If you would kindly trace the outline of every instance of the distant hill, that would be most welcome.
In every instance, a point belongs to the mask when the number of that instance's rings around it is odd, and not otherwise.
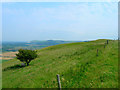
[[[21,62],[19,60],[15,59],[5,62],[2,65],[2,82],[3,88],[58,88],[57,78],[56,75],[58,74],[60,75],[61,85],[62,88],[118,88],[118,41],[116,40],[109,40],[109,44],[105,46],[105,44],[107,40],[103,39],[101,40],[97,40],[88,42],[84,42],[70,43],[46,47],[42,49],[37,49],[38,56],[35,60],[30,63],[30,66],[22,68],[20,68],[20,66]],[[98,57],[97,54],[97,48],[98,50]]]
[[[30,42],[30,44],[48,45],[48,46],[57,45],[57,44],[64,44],[64,43],[78,42],[78,41],[46,40],[46,41],[38,41],[38,40],[34,40]],[[79,42],[81,42],[79,41]]]
[[[12,52],[16,51],[21,48],[24,49],[33,49],[31,50],[39,49],[50,46],[55,45],[67,43],[78,42],[80,41],[69,41],[55,40],[49,40],[45,41],[33,40],[34,41],[26,42],[2,42],[2,49],[0,49],[1,50],[3,51],[1,52],[5,52],[14,51]]]

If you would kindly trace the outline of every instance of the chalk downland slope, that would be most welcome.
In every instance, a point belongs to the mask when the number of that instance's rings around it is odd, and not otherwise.
[[[117,88],[118,86],[118,41],[113,40],[115,41],[110,40],[108,45],[104,48],[105,42],[108,40],[102,39],[101,40],[97,40],[88,42],[80,42],[76,43],[62,44],[48,47],[41,49],[37,51],[39,56],[29,64],[31,65],[21,68],[20,66],[21,62],[19,60],[15,59],[11,60],[7,62],[4,62],[2,66],[3,66],[2,71],[3,69],[2,82],[3,88],[58,88],[57,79],[56,75],[59,74],[60,76],[61,84],[62,88]],[[97,48],[98,50],[98,56],[96,56],[97,52]]]

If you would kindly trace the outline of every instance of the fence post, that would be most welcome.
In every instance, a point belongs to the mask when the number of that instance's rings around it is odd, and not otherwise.
[[[107,39],[107,43],[108,45],[108,41]]]
[[[106,47],[106,43],[105,42],[104,49]]]
[[[98,48],[97,50],[97,57],[98,55]]]
[[[57,78],[59,90],[61,90],[61,86],[59,74],[57,74]]]

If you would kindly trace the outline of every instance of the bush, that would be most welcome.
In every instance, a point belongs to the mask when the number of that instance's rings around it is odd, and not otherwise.
[[[32,59],[33,61],[36,57],[37,59],[37,54],[35,50],[28,50],[20,49],[18,50],[19,52],[20,53],[16,54],[17,58],[18,59],[22,62],[26,62],[24,63],[28,65],[26,66],[28,66]]]

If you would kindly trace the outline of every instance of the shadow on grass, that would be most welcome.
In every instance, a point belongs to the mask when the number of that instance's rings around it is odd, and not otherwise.
[[[23,66],[19,65],[15,65],[13,66],[8,67],[4,69],[3,70],[3,71],[12,70],[18,69],[21,68],[25,68]]]

